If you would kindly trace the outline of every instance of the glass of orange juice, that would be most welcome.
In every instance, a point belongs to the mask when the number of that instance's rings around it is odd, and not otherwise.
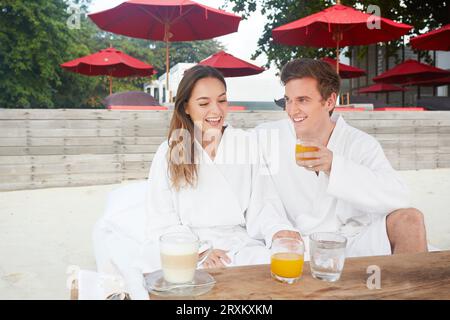
[[[316,152],[318,151],[318,147],[304,146],[301,140],[299,139],[297,139],[295,150],[295,155],[297,164],[299,164],[298,161],[313,160],[317,158],[310,158],[302,157],[302,153],[309,152]]]
[[[271,274],[273,278],[281,282],[291,284],[297,282],[297,280],[301,278],[303,270],[304,258],[304,245],[302,240],[291,238],[278,238],[273,241],[271,251]]]

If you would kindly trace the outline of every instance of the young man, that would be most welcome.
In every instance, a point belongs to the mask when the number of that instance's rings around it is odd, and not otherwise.
[[[341,116],[332,115],[340,87],[339,75],[326,62],[310,59],[298,59],[285,64],[281,74],[281,80],[285,87],[285,102],[288,119],[262,124],[255,130],[277,130],[279,137],[278,142],[279,152],[271,152],[261,142],[261,153],[286,210],[288,217],[306,241],[311,233],[321,231],[339,232],[347,237],[347,256],[365,256],[427,251],[426,233],[422,213],[415,209],[410,208],[407,189],[386,158],[380,144],[371,136],[347,124]],[[295,149],[297,138],[308,146],[316,147],[318,151],[303,153],[302,158],[315,158],[311,160],[300,160],[296,162]]]

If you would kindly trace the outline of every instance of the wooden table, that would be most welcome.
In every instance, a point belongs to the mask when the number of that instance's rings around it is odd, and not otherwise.
[[[310,271],[309,263],[305,263],[303,275],[299,282],[289,285],[277,282],[270,277],[270,265],[263,265],[214,269],[207,270],[216,280],[216,285],[209,293],[193,298],[197,300],[234,300],[323,299],[441,299],[450,300],[450,250],[437,252],[356,258],[350,258],[346,259],[343,273],[339,281],[332,283],[322,281],[312,278]],[[372,274],[367,272],[367,268],[374,265],[379,266],[381,273],[381,289],[368,289],[367,280]],[[76,288],[72,288],[71,299],[77,299],[78,295]],[[160,299],[162,298],[151,294],[151,299]],[[182,299],[194,299],[191,297],[186,297]]]
[[[236,300],[269,299],[450,299],[450,251],[441,251],[428,253],[356,258],[350,258],[346,259],[343,273],[339,281],[332,283],[322,281],[312,278],[310,271],[309,263],[305,263],[303,276],[297,283],[290,285],[277,282],[270,277],[270,265],[265,265],[212,269],[208,271],[217,281],[216,285],[209,293],[195,298],[199,300],[214,299],[223,300],[232,299]],[[373,265],[379,266],[381,273],[381,289],[368,289],[367,280],[373,273],[367,273],[367,268]],[[152,300],[160,298],[151,294]]]

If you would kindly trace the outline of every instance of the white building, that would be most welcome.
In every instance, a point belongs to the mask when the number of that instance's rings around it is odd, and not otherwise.
[[[173,102],[180,82],[184,74],[184,72],[195,65],[195,63],[177,63],[174,67],[170,69],[169,84],[170,93],[167,92],[166,83],[166,72],[156,80],[144,85],[144,91],[150,94],[162,104],[167,104]]]

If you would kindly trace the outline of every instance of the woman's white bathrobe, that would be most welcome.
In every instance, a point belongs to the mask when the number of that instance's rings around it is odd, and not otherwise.
[[[313,172],[297,165],[295,159],[296,134],[292,121],[287,119],[262,124],[256,128],[258,134],[262,156],[269,168],[270,174],[291,222],[301,233],[307,245],[310,233],[321,231],[339,232],[348,237],[347,256],[365,256],[390,254],[391,250],[386,230],[386,215],[397,209],[409,207],[409,194],[406,186],[387,160],[378,141],[371,136],[347,124],[342,117],[335,114],[331,119],[337,123],[326,147],[333,152],[333,160],[330,175],[320,172],[318,176]],[[261,139],[263,133],[277,136],[278,143],[269,145]]]
[[[118,188],[109,195],[104,216],[98,221],[94,229],[93,240],[98,273],[112,275],[122,278],[125,285],[124,290],[130,293],[133,299],[148,299],[148,295],[143,286],[143,273],[155,271],[160,268],[158,240],[159,236],[166,232],[181,230],[189,230],[196,233],[202,240],[211,240],[214,248],[227,250],[233,265],[269,263],[269,248],[273,234],[281,230],[295,230],[289,223],[282,204],[269,176],[260,172],[267,172],[260,163],[254,134],[227,126],[219,146],[214,162],[197,143],[200,158],[197,188],[184,188],[179,193],[170,187],[166,154],[168,150],[167,140],[160,146],[154,157],[147,182],[134,183]],[[94,287],[99,284],[87,284]]]
[[[216,249],[227,250],[233,266],[253,264],[269,263],[270,256],[268,248],[271,244],[272,235],[281,230],[294,230],[286,216],[284,209],[269,176],[261,174],[258,170],[260,167],[255,134],[228,126],[224,132],[213,161],[196,140],[195,146],[198,157],[198,175],[196,187],[184,187],[177,191],[171,185],[168,170],[167,154],[169,149],[167,141],[161,144],[154,157],[149,177],[147,204],[146,243],[144,249],[144,273],[160,269],[158,238],[164,233],[181,230],[188,230],[198,235],[201,240],[210,240]]]

